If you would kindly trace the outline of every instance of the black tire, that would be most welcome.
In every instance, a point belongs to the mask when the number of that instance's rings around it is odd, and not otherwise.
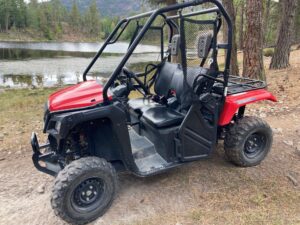
[[[259,165],[265,158],[270,151],[271,147],[272,147],[273,137],[272,129],[270,127],[265,121],[259,118],[255,117],[244,117],[231,126],[225,137],[224,145],[225,153],[228,159],[233,163],[238,166],[245,167],[249,167]]]
[[[117,174],[113,166],[105,160],[95,157],[87,157],[75,161],[68,165],[61,171],[59,173],[55,180],[51,198],[51,204],[55,214],[67,222],[73,224],[86,224],[102,216],[111,205],[115,195],[117,186]]]

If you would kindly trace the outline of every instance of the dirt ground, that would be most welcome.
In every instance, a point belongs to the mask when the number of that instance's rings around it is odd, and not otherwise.
[[[225,160],[222,142],[211,159],[192,163],[151,178],[141,179],[129,174],[120,175],[120,188],[117,196],[112,206],[107,213],[92,224],[99,225],[153,225],[162,224],[167,225],[222,224],[274,224],[291,225],[300,224],[300,85],[300,50],[292,52],[291,65],[289,69],[277,71],[267,71],[269,89],[278,97],[279,103],[264,102],[249,107],[248,114],[260,116],[267,120],[274,130],[274,143],[271,153],[261,165],[251,168],[237,168]],[[0,220],[0,224],[6,225],[15,224],[23,224],[38,225],[47,224],[56,225],[65,224],[55,216],[50,206],[50,194],[53,181],[52,177],[37,172],[31,161],[31,150],[29,145],[30,131],[37,131],[41,136],[43,104],[51,90],[22,90],[16,91],[0,90]],[[266,58],[266,68],[271,59]]]

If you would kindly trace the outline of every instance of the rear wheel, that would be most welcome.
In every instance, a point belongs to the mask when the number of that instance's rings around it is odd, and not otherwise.
[[[255,166],[261,163],[265,158],[271,149],[273,138],[272,134],[272,130],[268,124],[260,118],[252,117],[244,117],[231,126],[228,133],[226,135],[224,143],[225,153],[230,161],[239,166],[246,167]]]
[[[115,169],[106,160],[94,157],[86,157],[73,162],[64,168],[58,175],[55,181],[52,194],[51,203],[56,215],[57,215],[67,222],[74,224],[85,224],[94,220],[103,215],[110,206],[115,195],[117,183],[117,175]]]

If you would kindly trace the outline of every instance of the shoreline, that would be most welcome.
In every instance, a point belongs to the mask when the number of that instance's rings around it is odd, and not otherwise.
[[[97,43],[106,41],[102,39],[101,39],[93,41],[91,40],[77,40],[79,41],[65,40],[60,39],[56,40],[25,40],[27,39],[22,40],[12,39],[14,40],[0,39],[0,42],[5,43]]]
[[[88,37],[83,34],[79,33],[80,34],[66,33],[61,35],[63,36],[50,39],[48,39],[44,37],[40,34],[33,30],[24,30],[22,31],[18,31],[0,32],[0,42],[16,42],[14,43],[21,42],[45,42],[49,43],[56,42],[62,43],[63,42],[78,43],[83,42],[90,43],[101,42],[105,41],[105,39],[98,37]]]

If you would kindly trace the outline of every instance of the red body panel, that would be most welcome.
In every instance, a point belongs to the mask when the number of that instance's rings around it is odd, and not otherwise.
[[[90,107],[103,102],[103,86],[93,80],[92,81],[88,81],[66,88],[61,90],[53,94],[49,98],[49,108],[50,112],[59,111],[70,110],[82,108]],[[109,93],[109,99],[112,99],[112,97]]]
[[[269,100],[275,102],[277,101],[276,97],[274,97],[271,93],[264,89],[259,89],[261,90],[256,90],[242,93],[233,95],[227,96],[225,102],[220,118],[219,123],[220,126],[224,126],[228,124],[232,121],[234,115],[238,110],[241,107],[249,104],[252,103],[263,100]]]

